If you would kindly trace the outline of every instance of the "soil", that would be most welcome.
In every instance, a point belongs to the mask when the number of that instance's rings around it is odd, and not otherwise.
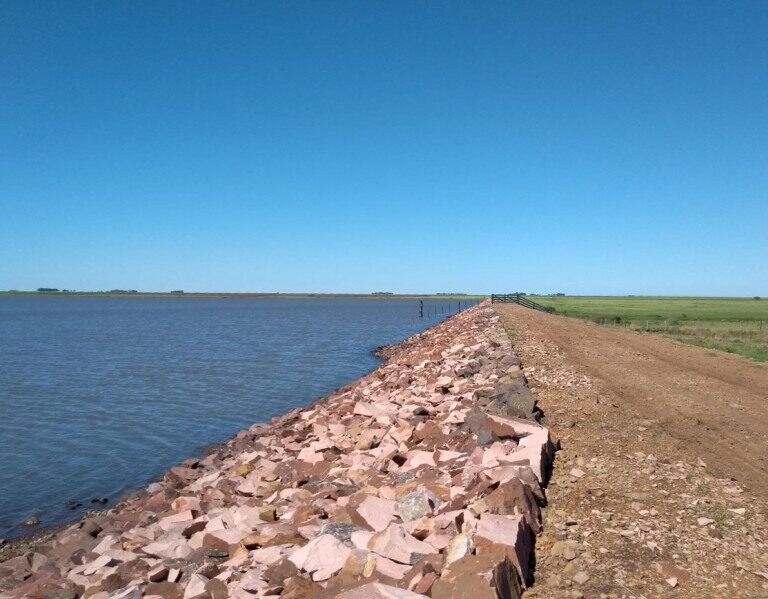
[[[548,490],[549,507],[545,509],[545,529],[537,541],[536,581],[525,597],[768,597],[768,365],[730,354],[689,346],[655,335],[602,327],[588,322],[533,311],[518,306],[497,305],[545,415],[543,422],[561,442]]]

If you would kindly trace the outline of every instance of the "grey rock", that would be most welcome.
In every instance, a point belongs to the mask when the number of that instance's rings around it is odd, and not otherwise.
[[[352,547],[354,546],[351,540],[351,534],[359,530],[363,530],[362,528],[354,524],[348,523],[335,523],[331,522],[323,525],[317,534],[317,536],[328,534],[332,536],[346,545]]]
[[[477,445],[485,445],[493,442],[493,437],[487,417],[479,410],[474,410],[465,416],[464,429],[477,436]]]
[[[141,599],[143,596],[143,592],[140,586],[135,585],[119,591],[110,595],[110,599]]]
[[[492,406],[502,412],[502,414],[527,419],[533,419],[536,411],[536,400],[528,387],[523,382],[518,381],[514,382],[509,382],[499,385],[497,394],[493,398]]]
[[[443,502],[435,494],[427,491],[417,491],[404,496],[395,503],[395,514],[399,516],[403,522],[407,522],[419,519],[432,513]]]

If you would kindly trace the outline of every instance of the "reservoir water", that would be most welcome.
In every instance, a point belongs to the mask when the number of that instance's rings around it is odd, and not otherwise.
[[[103,497],[110,503],[156,478],[174,464],[200,453],[206,445],[225,440],[241,429],[305,405],[372,370],[379,362],[371,353],[377,346],[397,342],[437,323],[459,309],[456,301],[424,301],[425,318],[419,318],[418,299],[235,299],[0,296],[0,537],[10,538],[29,530],[20,526],[25,519],[36,515],[45,527],[77,518],[84,510],[102,506],[91,501]]]

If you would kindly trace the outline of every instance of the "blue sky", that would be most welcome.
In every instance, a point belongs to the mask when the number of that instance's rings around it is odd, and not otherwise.
[[[24,2],[0,4],[0,289],[59,288],[222,291],[413,292],[500,292],[518,290],[596,294],[768,295],[768,5],[764,2],[185,2]]]

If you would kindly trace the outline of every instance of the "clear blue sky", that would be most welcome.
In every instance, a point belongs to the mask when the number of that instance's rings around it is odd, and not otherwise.
[[[0,290],[51,287],[89,289],[365,292],[511,291],[638,294],[768,295],[768,4],[764,2],[273,2],[8,2],[0,4]]]

